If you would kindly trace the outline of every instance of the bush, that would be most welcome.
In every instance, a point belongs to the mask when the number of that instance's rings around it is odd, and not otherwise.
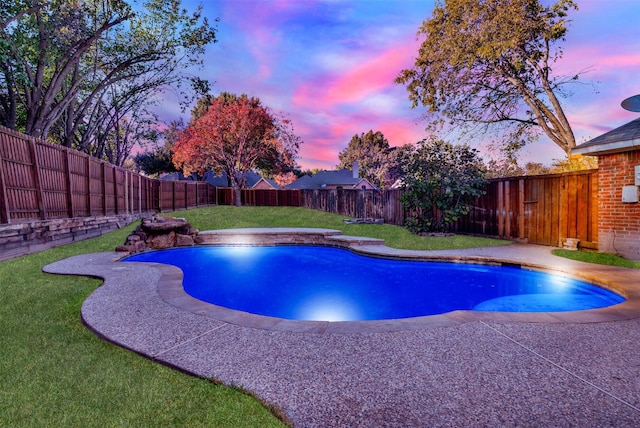
[[[452,223],[470,212],[476,198],[484,194],[486,185],[485,170],[476,150],[466,145],[454,145],[438,139],[427,139],[419,142],[409,156],[404,168],[403,187],[405,191],[401,201],[407,213],[405,225],[412,233],[445,232]]]

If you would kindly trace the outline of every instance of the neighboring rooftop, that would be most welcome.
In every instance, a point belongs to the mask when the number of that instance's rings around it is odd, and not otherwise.
[[[223,172],[219,175],[212,171],[207,171],[204,176],[203,182],[204,181],[216,187],[229,187],[226,172]],[[251,188],[262,180],[270,185],[274,188],[280,188],[272,179],[263,179],[259,174],[250,171],[246,175],[246,187]],[[161,176],[159,180],[178,181],[186,180],[191,181],[196,181],[195,175],[185,177],[181,172],[175,172]]]
[[[367,179],[358,176],[358,172],[347,169],[333,171],[321,171],[311,176],[305,175],[300,178],[286,187],[288,189],[313,189],[336,188],[338,187],[358,189],[364,187],[368,189],[376,189]]]
[[[640,117],[628,123],[607,132],[591,140],[577,146],[571,151],[572,154],[591,155],[598,155],[630,151],[636,147],[640,150]]]

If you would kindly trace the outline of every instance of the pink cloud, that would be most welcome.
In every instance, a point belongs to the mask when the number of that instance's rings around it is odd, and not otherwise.
[[[356,102],[361,100],[368,95],[376,92],[382,89],[395,85],[394,80],[409,58],[410,59],[415,51],[414,47],[406,44],[398,46],[393,46],[371,60],[350,70],[347,74],[337,79],[329,88],[326,94],[326,99],[335,102]]]
[[[375,93],[395,86],[394,79],[402,69],[408,67],[417,49],[412,43],[403,42],[389,48],[371,59],[348,70],[342,75],[320,75],[304,82],[295,89],[292,100],[295,106],[314,106],[325,109],[332,107],[338,104],[356,103]]]

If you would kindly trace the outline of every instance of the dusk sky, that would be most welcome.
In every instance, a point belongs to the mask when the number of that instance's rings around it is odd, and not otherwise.
[[[213,82],[212,93],[216,95],[223,91],[259,97],[265,105],[288,114],[293,121],[296,133],[303,139],[298,161],[303,169],[313,168],[332,169],[338,164],[338,153],[345,148],[352,136],[370,130],[382,132],[392,146],[414,143],[426,137],[425,124],[420,122],[421,108],[412,109],[405,87],[393,82],[401,70],[412,66],[420,43],[415,36],[422,22],[430,18],[434,5],[434,0],[208,0],[202,2],[204,14],[212,20],[219,16],[217,43],[208,47],[203,70],[198,75]],[[640,0],[578,0],[579,10],[572,12],[562,61],[553,68],[556,73],[567,74],[589,70],[580,80],[586,84],[575,84],[573,96],[564,102],[565,110],[576,133],[578,144],[634,119],[640,115],[621,109],[620,101],[640,92]],[[525,159],[548,164],[565,156],[546,136],[524,149]],[[174,103],[164,103],[160,116],[166,122],[181,116],[188,122],[188,112],[182,114]],[[192,11],[199,2],[188,0],[183,5]],[[483,151],[483,140],[467,142]]]

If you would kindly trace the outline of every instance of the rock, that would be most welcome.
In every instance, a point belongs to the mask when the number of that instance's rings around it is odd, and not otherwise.
[[[180,247],[189,246],[193,246],[194,244],[194,240],[191,236],[177,233],[179,234],[176,234],[176,246]]]
[[[168,234],[164,234],[154,235],[151,236],[147,239],[146,243],[149,248],[156,249],[164,249],[171,248],[175,246],[176,240],[176,234],[174,231],[170,231]]]
[[[198,242],[198,235],[199,231],[191,226],[185,219],[181,218],[154,216],[152,217],[144,218],[141,223],[127,238],[124,246],[119,246],[120,250],[115,251],[126,251],[131,253],[136,252],[143,251],[148,248],[155,249],[164,249],[176,246],[191,246]]]
[[[143,230],[154,232],[165,231],[172,231],[178,229],[186,228],[190,228],[190,225],[186,221],[182,220],[174,219],[176,220],[165,220],[158,222],[143,224],[142,227]]]
[[[119,245],[121,246],[117,246],[115,249],[116,252],[124,252],[131,253],[134,251],[134,247],[130,245]]]
[[[145,250],[147,246],[145,242],[143,241],[138,241],[133,244],[134,252],[138,252],[143,251]]]

